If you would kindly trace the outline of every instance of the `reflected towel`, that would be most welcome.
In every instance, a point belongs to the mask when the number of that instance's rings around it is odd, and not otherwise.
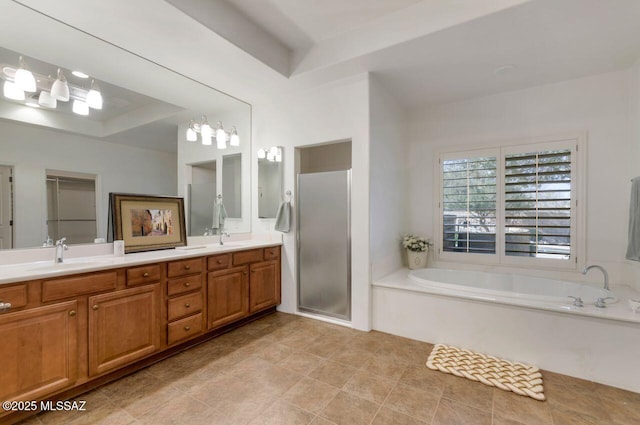
[[[640,177],[635,177],[632,181],[629,216],[628,245],[626,256],[627,259],[631,260],[640,261]]]
[[[214,206],[213,211],[213,218],[212,229],[223,229],[225,221],[227,217],[227,213],[225,208],[222,202],[220,202]]]
[[[276,216],[275,226],[275,230],[286,233],[290,231],[291,217],[291,207],[290,202],[286,201],[281,203]]]

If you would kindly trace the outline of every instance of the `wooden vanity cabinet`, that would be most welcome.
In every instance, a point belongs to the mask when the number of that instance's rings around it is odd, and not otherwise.
[[[0,357],[2,364],[0,375],[0,401],[18,400],[35,400],[74,385],[78,372],[78,306],[76,301],[68,301],[22,311],[0,314]]]
[[[167,284],[167,345],[173,345],[186,341],[202,334],[205,328],[203,311],[204,305],[204,287],[202,283],[205,258],[196,258],[169,262],[167,269],[169,278]]]
[[[242,266],[219,271],[209,272],[208,277],[208,329],[214,329],[243,318],[249,314],[249,298],[248,294],[249,286],[248,266]]]
[[[280,304],[280,285],[280,260],[272,260],[251,264],[250,268],[249,311],[252,313]]]
[[[94,376],[110,371],[133,362],[159,350],[161,333],[160,306],[160,284],[156,283],[89,297],[89,316],[88,321],[89,343],[89,375]]]

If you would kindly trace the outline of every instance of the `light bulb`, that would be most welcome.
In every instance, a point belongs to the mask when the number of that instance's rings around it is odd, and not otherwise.
[[[235,126],[233,126],[230,135],[230,146],[239,146],[240,144],[239,135],[238,137],[237,131]]]
[[[257,155],[259,159],[264,159],[266,157],[266,153],[264,149],[262,149],[262,148],[258,150]]]
[[[196,131],[192,128],[192,124],[190,124],[186,132],[186,140],[190,142],[196,142],[197,140],[197,135]]]
[[[272,162],[275,160],[275,154],[273,154],[270,150],[267,154],[267,159]]]
[[[226,149],[227,134],[225,132],[221,122],[219,120],[216,125],[216,134],[215,132],[217,144],[218,149]]]
[[[42,106],[53,109],[57,108],[57,100],[51,96],[49,92],[45,91],[41,91],[38,99],[38,103]]]
[[[74,100],[72,107],[72,111],[77,114],[85,116],[89,115],[89,106],[85,102],[78,100]]]
[[[36,92],[36,82],[35,78],[33,74],[28,68],[22,56],[20,56],[19,61],[19,67],[15,74],[15,84],[21,89],[26,92]]]
[[[275,157],[275,156],[278,152],[278,147],[274,146],[270,148],[269,152]]]
[[[91,85],[91,89],[89,91],[86,98],[86,102],[89,107],[100,110],[103,106],[103,100],[98,84],[95,83],[95,80],[93,80]]]
[[[69,87],[65,76],[63,72],[59,68],[57,72],[58,78],[53,82],[50,94],[54,99],[62,101],[69,101],[70,95]]]
[[[278,162],[282,162],[282,153],[280,149],[278,149],[278,153],[275,156],[275,161]]]
[[[212,130],[209,124],[207,123],[203,123],[201,126],[201,135],[204,140],[205,138],[210,140],[212,137]]]
[[[5,81],[3,88],[3,93],[6,98],[14,100],[23,101],[25,100],[25,95],[24,91],[15,84],[9,81]]]
[[[212,145],[212,140],[211,136],[207,137],[203,134],[201,132],[202,144],[203,145]]]

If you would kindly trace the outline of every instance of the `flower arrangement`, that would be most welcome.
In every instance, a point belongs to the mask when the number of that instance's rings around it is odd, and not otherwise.
[[[427,251],[432,244],[431,240],[419,236],[411,235],[413,234],[408,234],[403,237],[402,246],[407,249],[414,252],[423,252]]]

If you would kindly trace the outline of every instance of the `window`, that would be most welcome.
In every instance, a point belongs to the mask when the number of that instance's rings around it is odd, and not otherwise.
[[[439,242],[440,258],[446,260],[461,260],[488,263],[547,266],[555,268],[576,268],[578,253],[577,223],[582,214],[577,207],[577,197],[581,183],[578,179],[578,154],[580,141],[576,138],[567,140],[524,145],[502,146],[490,149],[442,153],[438,159],[440,170],[439,188],[441,195],[438,209],[440,235]]]

